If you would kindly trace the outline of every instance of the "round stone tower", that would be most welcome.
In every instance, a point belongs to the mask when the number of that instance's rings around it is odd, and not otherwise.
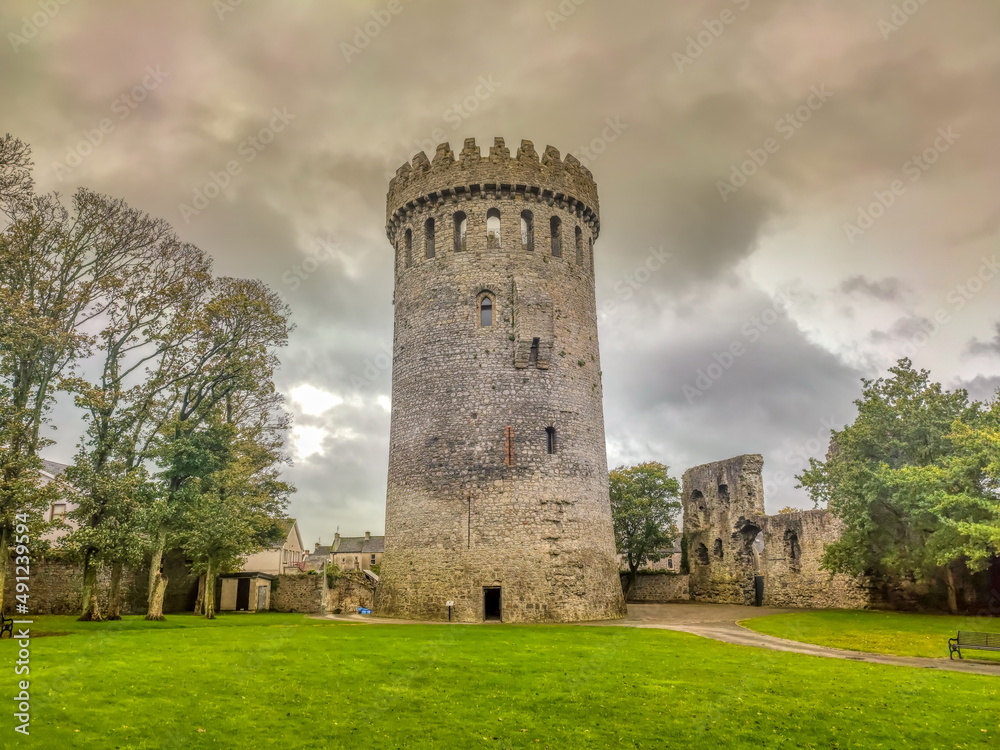
[[[597,191],[591,173],[574,158],[548,146],[540,159],[531,142],[523,140],[514,157],[499,137],[486,158],[471,138],[456,158],[449,144],[440,144],[432,161],[422,152],[398,169],[387,196],[387,235],[395,250],[395,322],[385,552],[376,599],[377,614],[394,617],[461,621],[550,622],[613,618],[625,615],[610,513],[592,251],[600,229]]]

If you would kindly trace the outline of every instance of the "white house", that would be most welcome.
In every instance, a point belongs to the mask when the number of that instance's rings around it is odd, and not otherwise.
[[[246,560],[241,568],[242,572],[254,572],[275,575],[302,572],[301,565],[306,553],[303,547],[296,519],[279,519],[277,523],[284,535],[283,539],[269,548],[251,555]]]
[[[77,524],[66,517],[68,512],[75,509],[76,505],[64,496],[52,502],[46,512],[45,521],[58,521],[61,525],[52,528],[42,535],[42,539],[49,542],[55,542],[77,528]],[[58,479],[69,466],[42,458],[42,466],[40,483],[44,486]]]

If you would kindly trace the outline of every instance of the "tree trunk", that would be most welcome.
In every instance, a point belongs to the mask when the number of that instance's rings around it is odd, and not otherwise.
[[[200,614],[204,614],[205,590],[206,584],[206,575],[202,574],[198,580],[198,589],[194,612],[196,615]]]
[[[215,575],[212,566],[211,557],[208,562],[208,566],[205,575],[204,615],[206,619],[215,619]]]
[[[951,614],[958,614],[957,590],[956,581],[953,565],[951,564],[945,566],[947,594],[948,609]]]
[[[121,620],[121,582],[123,574],[123,564],[117,561],[112,564],[109,591],[108,612],[105,619],[110,620]]]
[[[11,528],[6,524],[2,524],[3,528],[0,531],[0,611],[4,611],[6,579],[8,572],[10,554],[9,545]]]
[[[85,556],[83,579],[82,612],[77,621],[86,621],[99,622],[103,620],[100,610],[98,595],[98,566],[91,552],[87,552]]]
[[[163,612],[163,606],[165,590],[168,582],[167,578],[163,573],[161,568],[154,578],[153,586],[151,590],[151,598],[145,619],[159,621],[165,619]]]
[[[164,595],[168,580],[163,571],[163,559],[166,543],[166,533],[161,531],[158,538],[157,546],[152,556],[150,572],[150,580],[146,620],[164,620],[163,609]]]
[[[157,543],[151,558],[148,586],[147,601],[148,606],[152,606],[157,575],[162,567],[162,562],[166,545],[165,534],[160,532],[157,538]]]
[[[626,581],[626,587],[624,593],[624,599],[627,603],[635,586],[637,575],[637,568],[630,565],[630,569]]]

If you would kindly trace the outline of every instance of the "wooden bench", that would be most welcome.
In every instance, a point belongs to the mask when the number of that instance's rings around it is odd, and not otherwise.
[[[996,651],[1000,651],[1000,633],[994,633],[963,631],[959,631],[957,637],[948,639],[949,649],[949,658],[952,659],[956,651],[960,658],[964,658],[961,653],[962,649]]]
[[[2,638],[4,632],[9,633],[11,638],[13,638],[13,619],[5,617],[1,611],[0,613],[0,638]]]

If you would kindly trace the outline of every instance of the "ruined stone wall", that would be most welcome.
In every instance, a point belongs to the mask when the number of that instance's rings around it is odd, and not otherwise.
[[[765,606],[817,608],[864,608],[870,605],[869,593],[862,580],[841,574],[832,574],[820,568],[826,545],[840,538],[842,523],[827,510],[807,510],[799,512],[767,516],[762,519],[764,542],[762,573],[765,577],[764,602]]]
[[[336,579],[326,592],[326,612],[334,614],[345,614],[356,612],[359,607],[372,608],[374,601],[374,587],[361,575],[348,574]]]
[[[750,455],[696,467],[684,473],[683,490],[684,532],[687,540],[692,600],[751,605],[755,603],[754,578],[763,577],[763,604],[769,606],[813,608],[863,608],[871,605],[871,592],[864,581],[840,574],[834,575],[820,568],[826,546],[840,537],[843,525],[825,509],[765,516],[761,472],[763,464],[760,455]]]
[[[322,611],[325,588],[325,578],[324,574],[309,575],[295,574],[293,575],[280,575],[271,584],[270,606],[272,610],[280,612],[296,612],[314,614]]]
[[[570,156],[564,162],[550,146],[541,159],[526,140],[513,158],[500,138],[485,158],[470,138],[457,159],[445,143],[431,162],[421,153],[399,170],[389,189],[387,233],[396,250],[394,362],[385,551],[376,603],[380,615],[425,619],[446,619],[446,601],[455,601],[453,617],[461,621],[483,620],[483,587],[501,586],[503,620],[515,622],[603,619],[624,615],[609,504],[593,264],[593,243],[599,231],[596,190],[589,172]],[[493,302],[493,325],[481,327],[478,307],[485,294]],[[500,237],[487,237],[488,212],[499,211]],[[530,211],[532,226],[528,248],[522,243],[521,218]],[[456,213],[466,216],[466,238],[456,246]],[[547,427],[555,430],[555,452],[549,453]],[[433,250],[426,231],[429,218],[434,222]],[[553,217],[560,247],[553,251]]]
[[[754,539],[761,530],[756,519],[763,515],[764,505],[761,472],[763,461],[761,455],[745,455],[692,468],[684,473],[682,481],[682,500],[685,536],[687,540],[692,600],[699,601],[741,604],[753,604],[756,561],[753,546]]]
[[[659,574],[639,574],[629,597],[629,602],[642,603],[658,603],[678,601],[686,601],[690,599],[690,575],[661,573]],[[622,578],[623,586],[627,577],[623,575]]]

